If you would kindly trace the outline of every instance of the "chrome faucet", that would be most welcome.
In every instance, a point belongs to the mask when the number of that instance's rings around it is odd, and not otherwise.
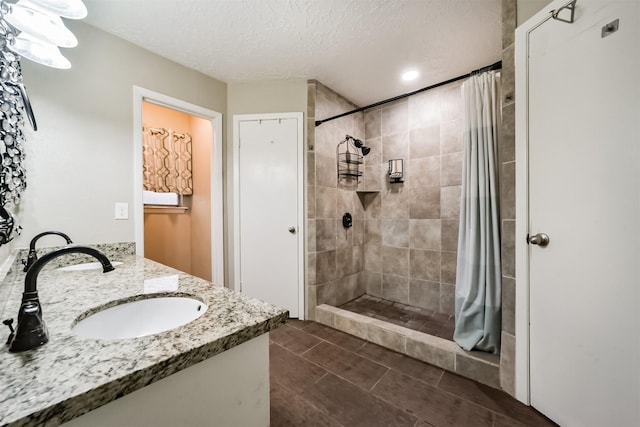
[[[25,287],[18,315],[16,329],[12,331],[8,341],[10,343],[9,351],[14,352],[26,351],[45,344],[49,341],[48,332],[42,316],[42,311],[37,292],[37,277],[43,267],[49,262],[58,257],[72,253],[83,253],[94,257],[102,264],[104,274],[115,269],[108,258],[99,250],[83,246],[69,246],[47,253],[35,261],[28,270],[25,279]]]
[[[23,260],[24,267],[23,271],[26,273],[36,260],[37,260],[36,243],[39,239],[47,235],[58,235],[62,237],[66,240],[67,244],[71,244],[73,243],[69,236],[64,233],[56,231],[46,231],[37,235],[31,240],[28,255],[26,260]]]

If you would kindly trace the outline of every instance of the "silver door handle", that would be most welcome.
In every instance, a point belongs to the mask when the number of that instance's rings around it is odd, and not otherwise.
[[[531,236],[528,237],[528,243],[533,245],[537,245],[541,247],[545,247],[549,244],[550,238],[549,240],[549,236],[544,233],[538,233],[538,234]]]
[[[290,226],[288,229],[288,230],[291,234],[295,234],[296,232],[296,228],[294,226]]]

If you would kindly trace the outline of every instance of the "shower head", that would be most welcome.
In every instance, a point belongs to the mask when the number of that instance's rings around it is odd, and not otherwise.
[[[357,139],[354,139],[354,144],[356,147],[361,149],[363,156],[365,156],[370,153],[371,149],[371,148],[364,146],[364,145],[361,140]]]

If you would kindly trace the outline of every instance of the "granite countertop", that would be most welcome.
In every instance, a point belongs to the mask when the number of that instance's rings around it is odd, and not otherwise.
[[[104,274],[101,269],[82,271],[57,271],[57,267],[96,259],[70,255],[57,258],[42,270],[38,278],[38,290],[44,318],[49,332],[49,343],[36,349],[20,353],[10,353],[6,344],[0,351],[0,425],[58,425],[109,402],[269,331],[284,322],[288,315],[286,311],[155,262],[133,255],[132,244],[95,245],[114,261],[121,261],[114,271]],[[71,325],[84,313],[116,300],[134,300],[145,294],[164,295],[187,295],[202,301],[209,306],[204,315],[184,326],[147,337],[109,341],[77,338],[71,331]],[[24,286],[24,275],[20,261],[24,256],[24,250],[13,254],[16,259],[5,264],[6,275],[0,285],[0,319],[16,318]],[[0,339],[6,340],[10,331],[6,328]]]

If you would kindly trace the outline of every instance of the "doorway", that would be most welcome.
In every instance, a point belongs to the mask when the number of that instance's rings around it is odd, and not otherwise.
[[[137,254],[144,256],[219,285],[224,285],[222,169],[221,114],[145,89],[134,87],[134,137],[134,155],[135,197],[134,216]]]
[[[143,177],[144,235],[145,257],[209,281],[212,279],[211,252],[211,213],[210,164],[213,135],[210,121],[199,117],[145,101],[143,101],[142,113],[143,127]]]
[[[234,116],[234,142],[235,246],[235,289],[251,297],[260,299],[289,310],[290,317],[302,319],[304,311],[303,224],[303,152],[302,113],[282,113],[276,114]]]
[[[548,14],[537,15],[516,32],[516,63],[521,64],[516,81],[525,82],[515,96],[525,105],[517,117],[517,163],[523,166],[518,177],[518,194],[523,195],[518,204],[517,251],[518,297],[516,358],[519,362],[516,382],[520,399],[529,398],[531,405],[561,425],[640,425],[640,306],[640,264],[640,154],[638,116],[640,109],[640,87],[637,82],[637,71],[640,66],[640,3],[624,1],[577,0],[574,23],[549,18]],[[550,4],[567,20],[570,15],[566,0]]]

